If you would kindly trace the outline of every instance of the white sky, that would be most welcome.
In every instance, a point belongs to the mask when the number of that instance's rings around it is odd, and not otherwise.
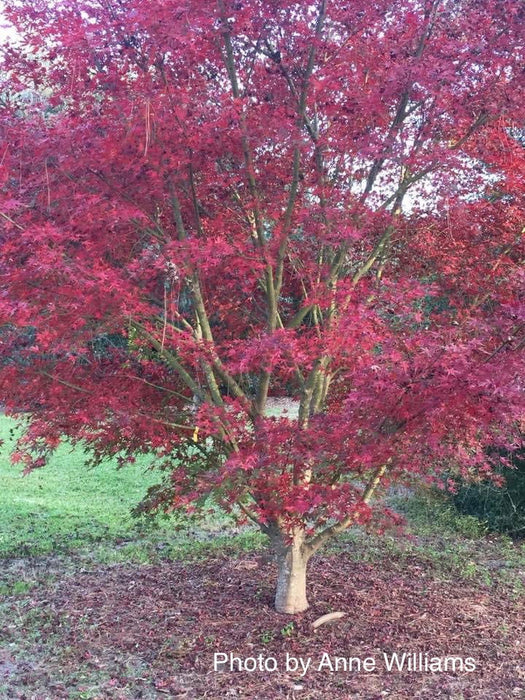
[[[0,0],[0,45],[4,44],[8,41],[12,41],[16,37],[16,33],[12,27],[13,26],[8,25],[7,21],[4,16],[3,11],[5,6],[2,0]]]

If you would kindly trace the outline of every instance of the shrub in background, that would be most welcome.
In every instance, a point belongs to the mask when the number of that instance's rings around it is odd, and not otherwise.
[[[475,484],[461,484],[457,491],[452,498],[457,509],[461,512],[469,515],[473,515],[485,522],[488,528],[493,531],[506,533],[515,537],[525,537],[525,450],[520,450],[510,456],[511,467],[501,464],[497,471],[505,480],[504,487],[498,487],[489,481]]]

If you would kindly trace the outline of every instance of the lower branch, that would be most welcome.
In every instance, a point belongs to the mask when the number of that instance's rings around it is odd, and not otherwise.
[[[305,545],[309,555],[310,556],[316,552],[326,543],[335,536],[348,529],[351,525],[355,523],[355,515],[351,514],[339,522],[332,525],[326,528]],[[368,504],[380,483],[391,461],[390,459],[385,463],[377,468],[365,489],[361,500],[363,503]]]

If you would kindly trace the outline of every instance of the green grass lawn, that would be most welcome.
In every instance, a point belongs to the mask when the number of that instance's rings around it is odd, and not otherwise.
[[[15,421],[0,415],[0,440],[4,441],[0,453],[0,558],[34,557],[50,554],[81,554],[99,562],[135,561],[140,563],[157,559],[202,556],[209,548],[241,551],[262,545],[263,535],[251,528],[237,528],[229,517],[215,510],[212,516],[196,522],[177,519],[178,528],[173,518],[139,519],[133,517],[130,512],[144,497],[149,486],[160,481],[160,473],[148,468],[152,460],[145,457],[138,458],[136,463],[118,469],[115,461],[109,460],[93,469],[85,465],[88,455],[79,447],[61,445],[47,465],[24,476],[19,465],[11,465],[9,457],[18,433]]]
[[[4,442],[0,454],[0,556],[25,556],[70,551],[84,545],[108,540],[115,542],[137,533],[137,522],[130,516],[130,510],[145,494],[148,487],[160,477],[148,468],[148,459],[140,459],[134,464],[119,470],[111,460],[96,468],[85,467],[86,456],[81,448],[62,445],[45,468],[38,469],[27,475],[22,475],[20,466],[10,464],[9,454],[15,443],[17,432],[14,421],[4,416],[0,417],[0,437]]]

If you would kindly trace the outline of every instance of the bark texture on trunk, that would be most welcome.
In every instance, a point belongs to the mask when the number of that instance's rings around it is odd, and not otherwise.
[[[306,594],[306,581],[307,565],[309,557],[304,546],[304,536],[302,532],[295,532],[291,541],[287,541],[284,535],[280,533],[275,535],[273,539],[278,568],[277,584],[275,600],[275,609],[279,612],[289,614],[295,614],[306,610],[309,606]]]

